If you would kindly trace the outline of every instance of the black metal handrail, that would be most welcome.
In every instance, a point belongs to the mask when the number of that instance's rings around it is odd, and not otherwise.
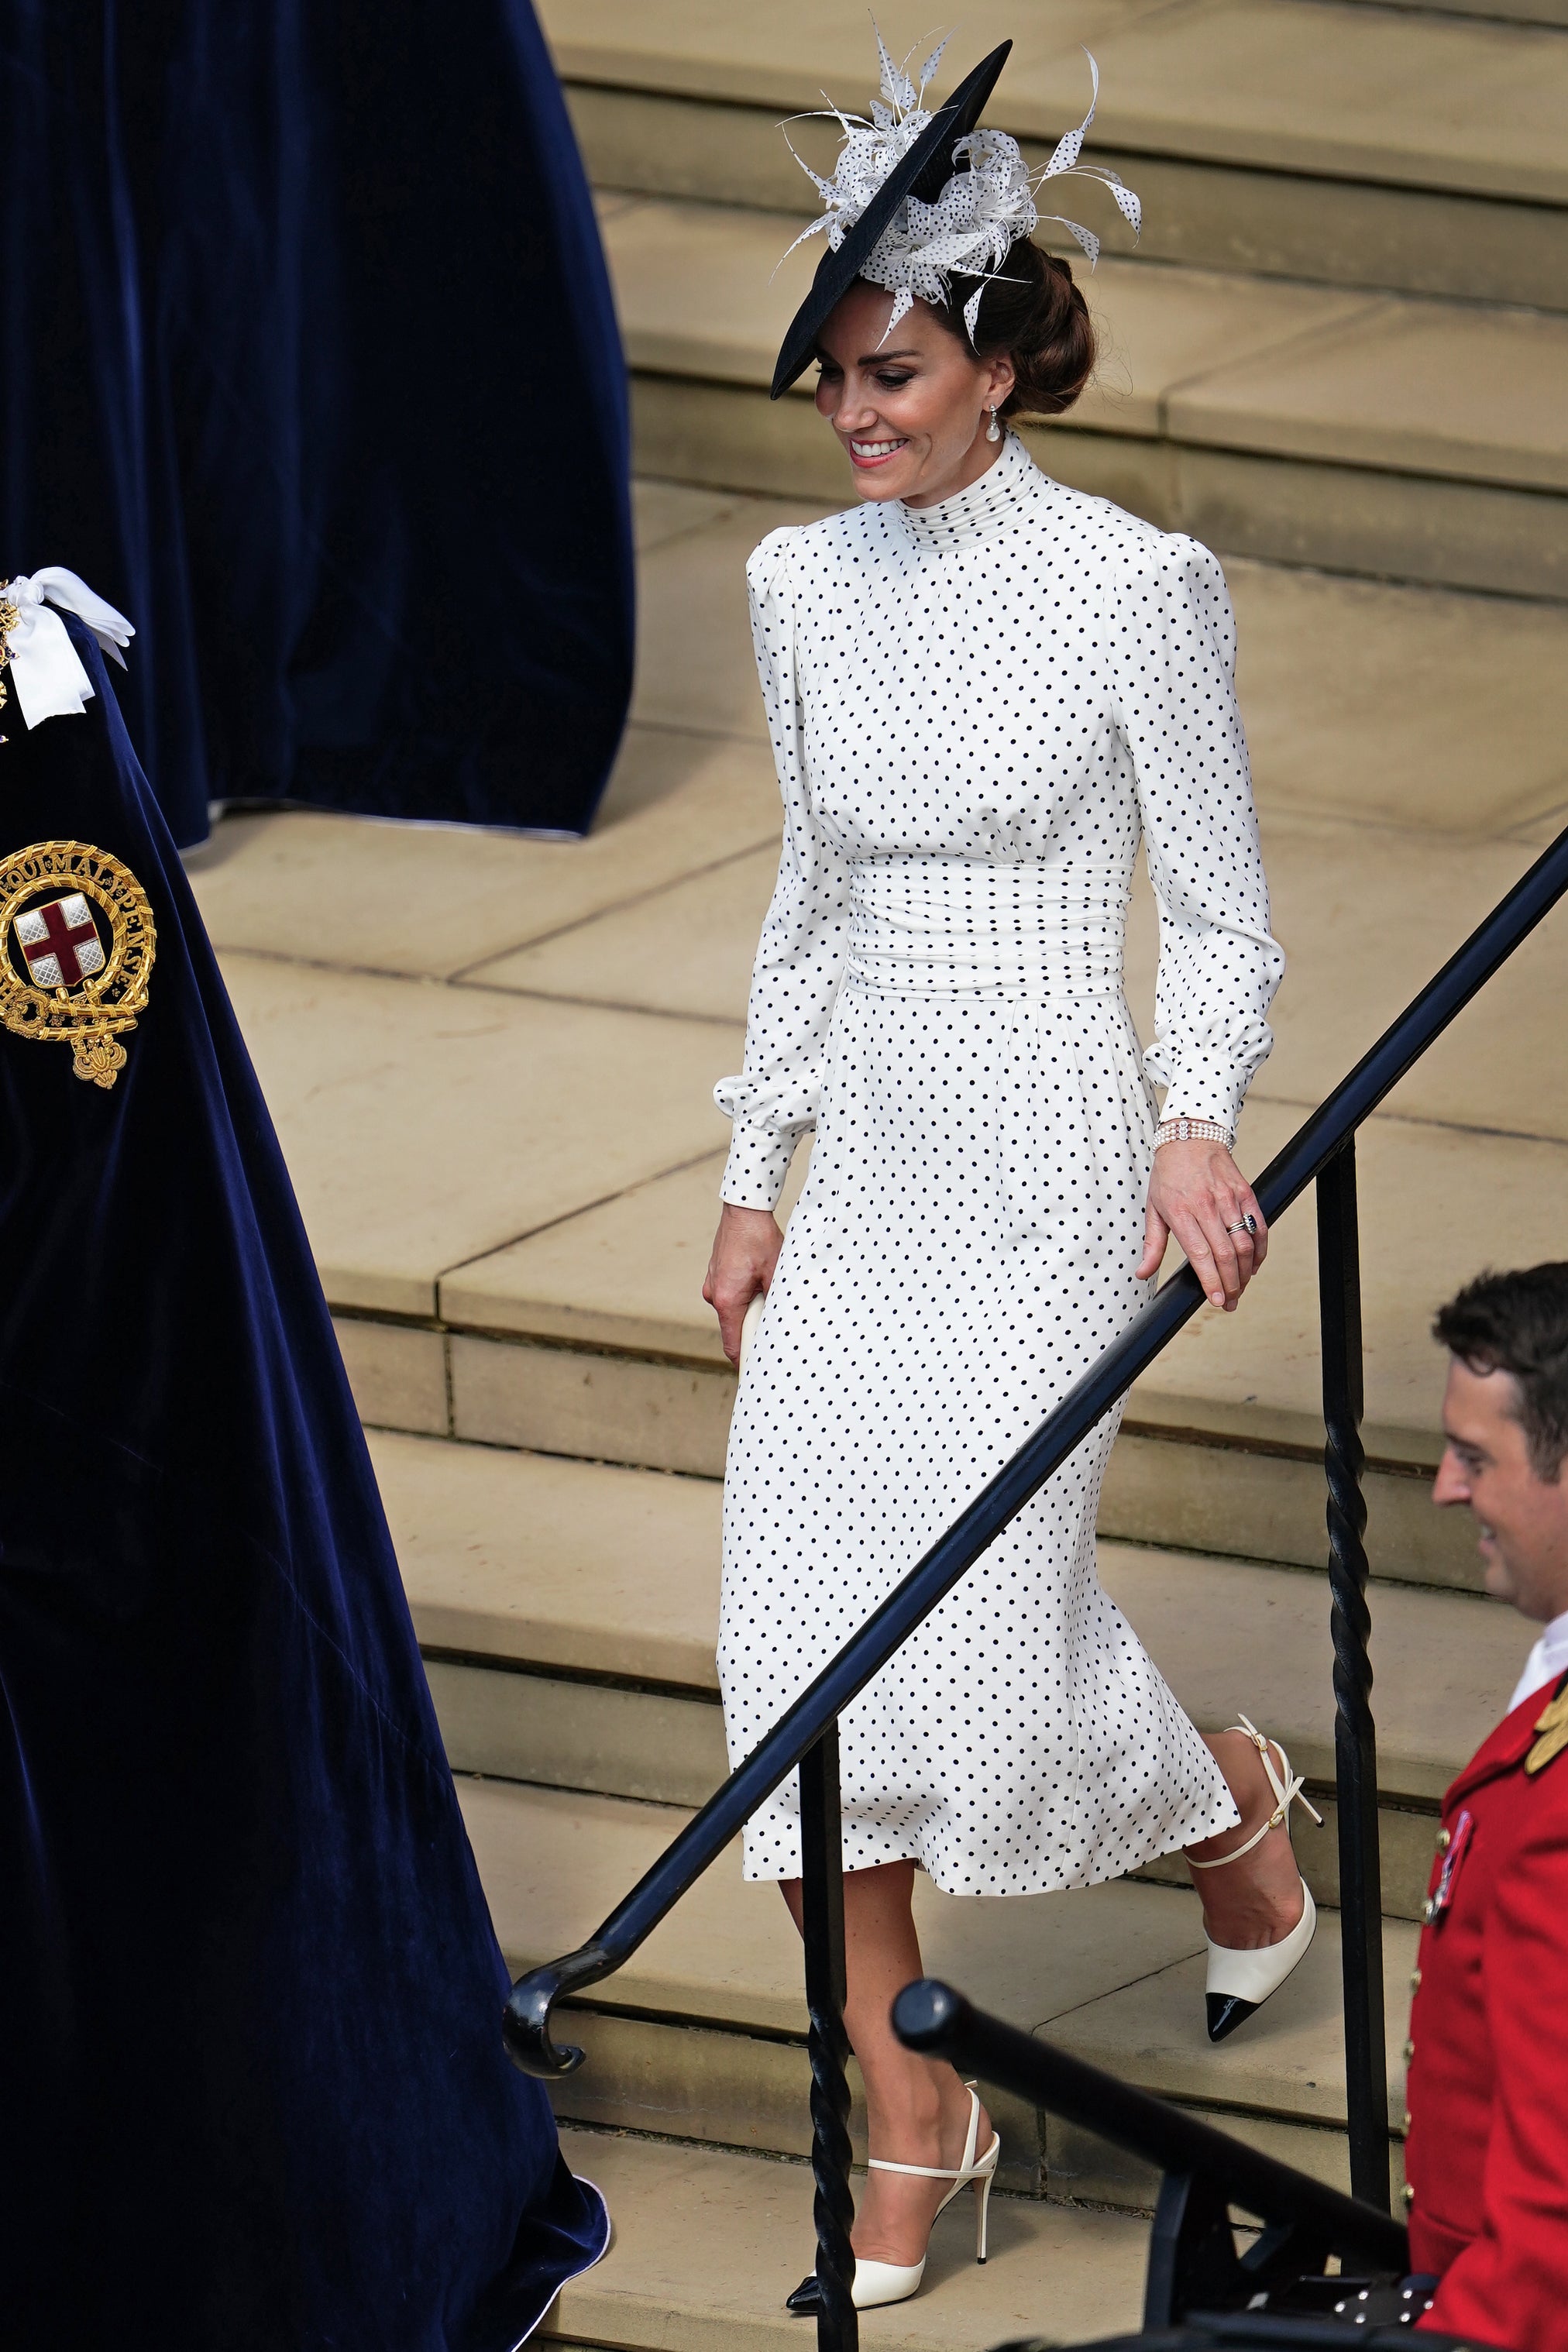
[[[1216,2192],[1210,2210],[1222,2231],[1229,2232],[1226,2208],[1233,2204],[1270,2227],[1273,2242],[1258,2250],[1249,2276],[1254,2288],[1297,2274],[1327,2253],[1397,2277],[1409,2270],[1407,2230],[1385,2211],[1349,2196],[1044,2040],[976,2010],[962,1993],[934,1979],[906,1985],[895,2001],[891,2019],[900,2042],[921,2053],[946,2058],[966,2075],[979,2076],[1136,2156],[1161,2170],[1168,2183],[1184,2183]],[[1162,2245],[1158,2230],[1151,2251],[1144,2328],[1177,2324],[1184,2318],[1183,2268],[1191,2270],[1193,2200],[1162,2196],[1175,2226],[1171,2241]],[[1180,2243],[1184,2221],[1189,2243]]]
[[[805,1843],[827,1859],[804,1879],[819,2242],[824,2303],[818,2346],[850,2352],[858,2338],[851,2304],[843,2069],[841,1907],[820,1880],[839,1854],[837,1719],[1205,1302],[1198,1278],[1186,1266],[1174,1275],[814,1680],[581,1948],[521,1976],[507,2004],[502,2030],[510,2054],[523,2071],[547,2078],[572,2072],[584,2053],[553,2040],[552,2007],[617,1970],[791,1771],[809,1757],[801,1782]],[[1390,1091],[1568,889],[1568,833],[1565,829],[1277,1156],[1253,1187],[1270,1226],[1314,1180],[1319,1183],[1319,1241],[1342,1901],[1352,2183],[1357,2196],[1387,2208],[1389,2174],[1374,1729],[1371,1710],[1361,1440],[1362,1369],[1353,1135]]]

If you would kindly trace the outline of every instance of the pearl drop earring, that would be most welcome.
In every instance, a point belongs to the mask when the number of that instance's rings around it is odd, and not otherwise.
[[[990,410],[990,423],[984,437],[992,444],[999,441],[1003,438],[1002,429],[997,422],[998,415],[997,406],[993,405]]]

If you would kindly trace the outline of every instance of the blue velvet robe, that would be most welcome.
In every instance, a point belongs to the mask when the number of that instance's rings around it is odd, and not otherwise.
[[[0,271],[0,577],[47,562],[76,569],[140,631],[125,717],[177,842],[204,837],[210,800],[288,799],[331,809],[583,832],[617,748],[630,692],[633,618],[625,369],[595,220],[559,86],[528,0],[6,0],[0,11],[0,145],[5,188]]]
[[[0,2340],[29,2352],[511,2352],[562,2283],[603,2250],[602,2201],[565,2169],[544,2092],[508,2063],[499,2030],[507,1981],[458,1807],[369,1460],[283,1160],[178,858],[138,767],[91,637],[71,623],[98,698],[28,733],[12,705],[0,718],[0,854],[53,837],[82,840],[121,857],[150,896],[158,934],[149,999],[110,1091],[77,1078],[67,1046],[0,1034]]]

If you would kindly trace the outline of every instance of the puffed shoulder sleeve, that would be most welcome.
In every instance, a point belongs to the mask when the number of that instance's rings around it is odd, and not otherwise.
[[[731,1146],[721,1192],[726,1202],[767,1209],[777,1203],[799,1136],[816,1123],[828,1027],[844,966],[847,935],[847,873],[845,859],[811,811],[795,654],[795,588],[789,557],[798,531],[784,528],[764,540],[749,561],[748,574],[754,649],[784,805],[784,832],[778,880],[761,935],[750,994],[743,1070],[716,1086],[715,1101],[733,1122]]]
[[[1162,1114],[1213,1119],[1234,1130],[1247,1086],[1273,1045],[1266,1013],[1284,971],[1284,956],[1273,939],[1246,743],[1234,684],[1236,634],[1231,603],[1219,565],[1207,550],[1184,534],[1143,540],[1121,568],[1113,604],[1109,646],[1115,719],[1132,762],[1149,867],[1160,910],[1160,942],[1154,1038],[1144,1058],[1150,1077],[1166,1087]]]

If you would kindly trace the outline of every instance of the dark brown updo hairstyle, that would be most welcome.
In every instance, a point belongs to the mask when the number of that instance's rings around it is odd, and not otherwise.
[[[979,287],[983,292],[972,349],[981,360],[1007,354],[1017,375],[1015,388],[998,410],[1002,415],[1061,414],[1080,395],[1098,357],[1095,332],[1068,262],[1047,253],[1028,239],[1020,239],[1010,249],[996,277],[982,279],[953,272],[947,303],[931,306],[943,325],[967,346],[970,341],[963,307]]]

